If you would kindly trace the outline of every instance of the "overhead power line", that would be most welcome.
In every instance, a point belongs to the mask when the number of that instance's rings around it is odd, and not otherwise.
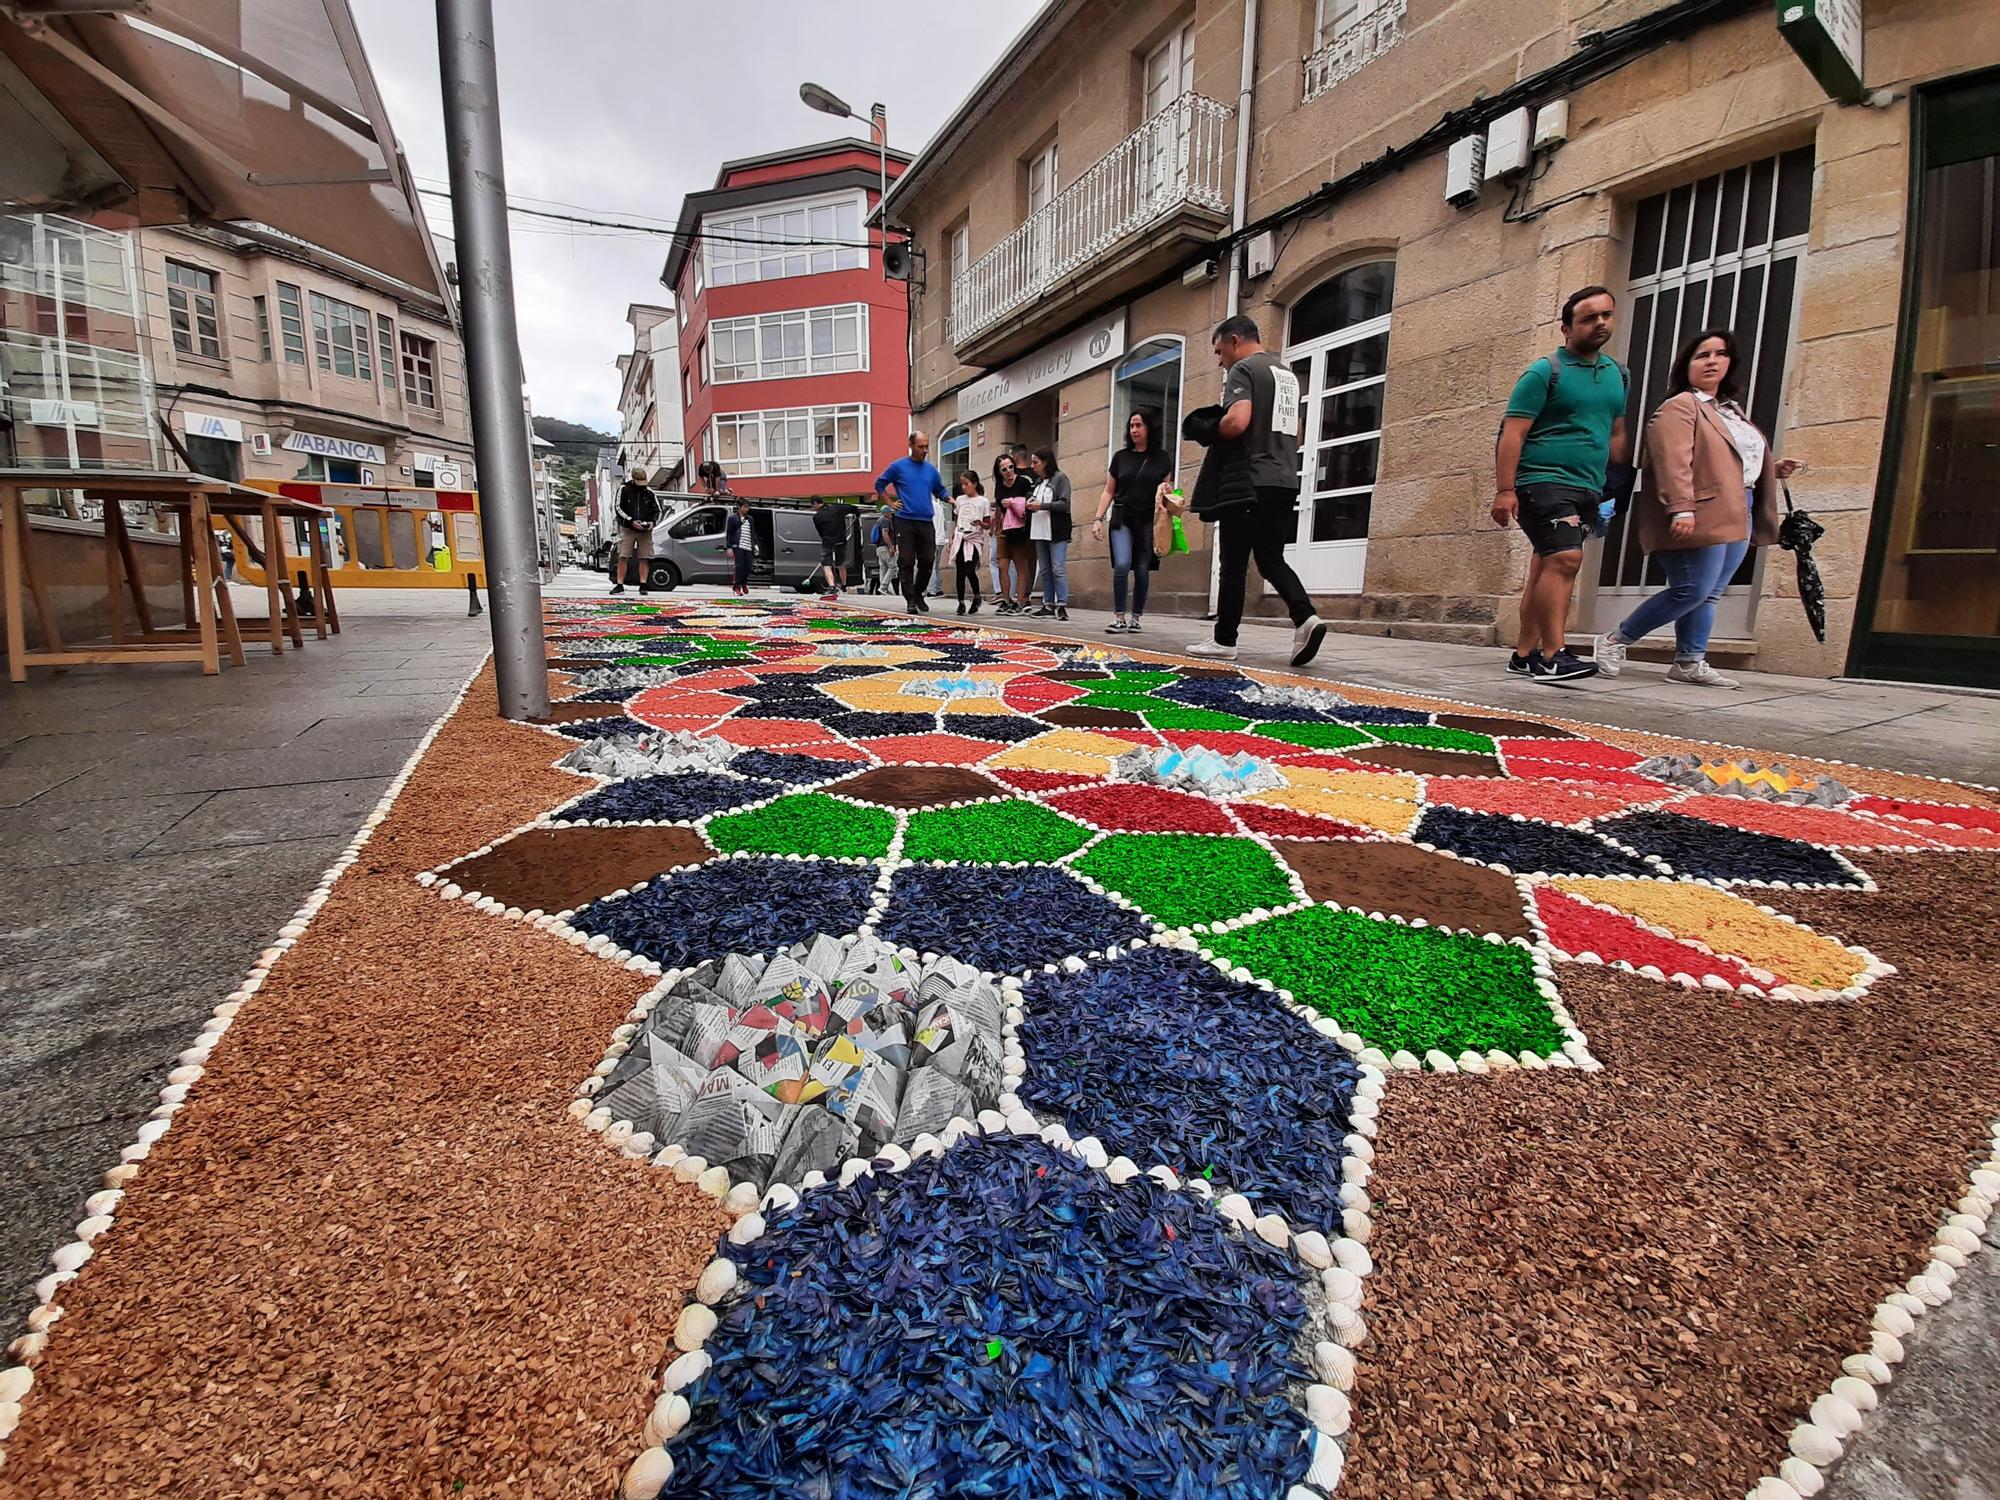
[[[617,230],[665,239],[686,246],[698,238],[709,243],[724,243],[801,250],[836,248],[878,249],[876,242],[815,238],[803,240],[719,234],[711,232],[692,235],[654,225],[565,213],[531,207],[511,198],[507,207],[510,214],[590,228]],[[419,186],[419,192],[428,196],[449,198],[448,192]]]

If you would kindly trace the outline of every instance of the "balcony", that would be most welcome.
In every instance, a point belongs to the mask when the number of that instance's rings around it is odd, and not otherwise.
[[[1401,39],[1401,25],[1407,10],[1406,0],[1357,0],[1335,24],[1340,28],[1326,44],[1303,59],[1302,103],[1314,100],[1360,70]]]
[[[1143,282],[1191,243],[1212,239],[1225,225],[1227,214],[1225,164],[1231,108],[1190,92],[1171,103],[971,265],[951,289],[949,333],[961,359],[991,365],[1026,349],[1076,311],[1082,297],[1112,297]]]

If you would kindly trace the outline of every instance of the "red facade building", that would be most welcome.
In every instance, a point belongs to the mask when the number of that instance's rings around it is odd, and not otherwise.
[[[687,196],[662,281],[674,291],[679,323],[679,365],[690,483],[701,462],[720,462],[735,493],[758,498],[859,497],[872,493],[873,476],[906,451],[909,426],[907,284],[883,278],[879,233],[865,227],[879,195],[880,155],[870,142],[839,140],[723,163],[714,189]],[[910,158],[891,151],[888,176],[900,176]]]

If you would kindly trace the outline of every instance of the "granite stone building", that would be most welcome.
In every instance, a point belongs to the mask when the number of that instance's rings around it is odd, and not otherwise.
[[[1765,669],[1994,684],[2000,671],[2000,24],[1953,0],[1825,4],[1861,82],[1780,33],[1773,6],[1748,0],[1129,0],[1051,0],[890,190],[889,211],[924,254],[912,290],[913,418],[984,471],[1003,444],[1053,442],[1090,514],[1132,406],[1160,409],[1169,425],[1220,393],[1208,333],[1232,309],[1249,313],[1298,372],[1305,395],[1302,496],[1291,560],[1340,628],[1469,642],[1511,641],[1528,546],[1490,523],[1493,439],[1510,386],[1527,363],[1559,343],[1558,308],[1568,290],[1603,282],[1621,298],[1617,353],[1632,370],[1634,425],[1660,400],[1675,345],[1703,325],[1734,327],[1751,359],[1751,408],[1785,455],[1807,462],[1793,493],[1829,529],[1819,548],[1830,617],[1823,645],[1806,625],[1789,554],[1754,555],[1725,595],[1714,655]],[[1658,581],[1619,524],[1592,548],[1574,628],[1607,628]],[[1154,608],[1201,613],[1211,596],[1208,538],[1192,526],[1194,549],[1156,574]],[[1079,602],[1103,605],[1110,591],[1103,549],[1080,530],[1069,571]],[[1180,472],[1190,488],[1200,450],[1187,445]]]

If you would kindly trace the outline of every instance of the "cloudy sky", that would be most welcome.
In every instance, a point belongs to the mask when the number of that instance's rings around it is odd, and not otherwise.
[[[819,81],[863,114],[877,100],[889,110],[891,145],[914,152],[927,140],[1037,8],[1040,0],[980,0],[919,9],[800,0],[495,0],[509,198],[547,200],[625,218],[674,219],[685,193],[711,188],[720,161],[867,130],[808,110],[797,97],[800,82]],[[516,219],[513,242],[517,310],[529,389],[536,411],[616,432],[617,377],[611,362],[630,345],[623,309],[634,301],[661,301],[666,240]],[[419,183],[442,188],[446,174],[433,7],[402,0],[350,0],[391,115]],[[433,228],[449,233],[449,203],[428,199]]]

